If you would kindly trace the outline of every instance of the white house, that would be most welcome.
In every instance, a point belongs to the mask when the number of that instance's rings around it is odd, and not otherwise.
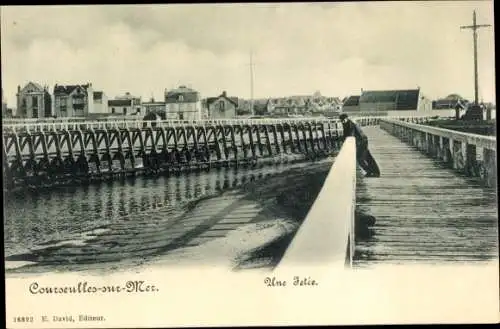
[[[54,90],[54,105],[55,115],[58,117],[81,117],[86,116],[90,113],[94,113],[94,95],[91,83],[83,85],[55,85]]]
[[[126,92],[125,95],[116,97],[112,100],[108,100],[109,111],[114,114],[129,115],[145,115],[144,110],[141,104],[141,97],[137,97],[132,95],[128,92]]]
[[[198,120],[202,119],[202,106],[199,92],[185,86],[179,86],[181,87],[169,91],[165,90],[165,102],[167,115],[167,119],[192,120]]]
[[[94,91],[93,94],[93,106],[92,111],[94,111],[90,113],[105,114],[109,113],[108,106],[108,99],[104,92],[102,91]]]
[[[17,111],[16,115],[22,118],[40,118],[52,116],[52,101],[50,93],[48,91],[48,87],[43,87],[39,84],[34,82],[28,82],[24,88],[18,87],[18,91],[16,95],[17,99]]]

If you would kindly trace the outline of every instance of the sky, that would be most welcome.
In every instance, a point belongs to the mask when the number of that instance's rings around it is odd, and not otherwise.
[[[16,86],[32,81],[49,86],[51,93],[55,84],[80,84],[91,82],[95,90],[103,90],[109,98],[129,92],[145,99],[163,97],[164,90],[186,85],[199,91],[203,97],[217,96],[225,90],[229,96],[250,98],[250,52],[254,63],[254,98],[296,95],[310,95],[317,91],[326,96],[342,97],[359,94],[361,90],[402,89],[420,87],[423,93],[433,99],[456,93],[472,100],[474,94],[472,34],[470,30],[461,30],[460,25],[472,25],[472,13],[475,8],[479,24],[494,24],[492,1],[398,2],[376,2],[265,4],[224,4],[73,6],[10,6],[1,8],[1,69],[4,95],[10,107],[15,107]],[[495,102],[494,26],[479,30],[478,48],[479,96],[486,102]]]

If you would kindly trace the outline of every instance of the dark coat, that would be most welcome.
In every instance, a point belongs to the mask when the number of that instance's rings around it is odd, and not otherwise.
[[[343,135],[344,139],[351,136],[355,138],[358,145],[362,143],[366,144],[368,141],[367,137],[362,130],[359,125],[350,120],[348,120],[344,123],[342,123],[343,127]]]

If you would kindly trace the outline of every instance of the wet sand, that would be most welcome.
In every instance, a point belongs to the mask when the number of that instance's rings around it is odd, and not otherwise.
[[[268,175],[234,188],[225,189],[215,194],[189,202],[178,208],[154,209],[148,212],[131,215],[121,221],[99,227],[86,234],[86,239],[51,245],[23,254],[14,255],[7,258],[7,266],[21,266],[7,270],[7,275],[12,276],[50,272],[82,272],[98,275],[109,272],[138,271],[142,268],[154,266],[222,266],[237,270],[253,268],[271,268],[276,265],[314,201],[333,162],[333,157],[314,162],[308,162],[280,173]]]

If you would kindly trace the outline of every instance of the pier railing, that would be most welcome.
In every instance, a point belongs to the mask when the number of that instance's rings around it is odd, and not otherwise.
[[[34,122],[28,121],[21,123],[3,123],[3,132],[40,132],[47,131],[82,130],[119,129],[165,128],[194,126],[199,127],[225,125],[225,126],[236,125],[263,125],[286,124],[295,124],[305,122],[313,124],[318,123],[337,123],[338,119],[318,118],[286,118],[280,119],[271,118],[267,119],[229,119],[207,120],[157,120],[153,121],[145,120],[125,120],[103,121],[79,121],[75,122],[67,121],[41,122]]]
[[[488,186],[495,186],[496,182],[496,137],[467,133],[430,126],[397,120],[384,118],[380,120],[380,127],[395,136],[426,154],[441,161],[446,165],[468,176],[474,177],[478,177]]]
[[[356,203],[356,145],[353,137],[349,137],[345,141],[328,174],[323,186],[310,210],[286,251],[278,266],[283,267],[315,264],[340,269],[351,265],[354,252],[354,245],[355,219],[354,214]]]
[[[297,119],[235,119],[231,120],[210,120],[190,121],[186,120],[150,121],[74,122],[19,124],[3,126],[3,166],[4,174],[11,187],[28,184],[34,186],[69,180],[76,178],[84,180],[93,179],[104,179],[145,173],[153,175],[165,173],[208,169],[212,167],[227,166],[253,165],[260,161],[286,161],[290,158],[301,157],[305,159],[315,159],[328,156],[340,149],[340,134],[342,126],[337,120]]]
[[[2,125],[3,133],[36,132],[58,131],[81,130],[130,129],[164,128],[193,126],[200,127],[207,127],[221,125],[263,125],[286,124],[296,124],[304,122],[313,124],[320,123],[328,123],[332,124],[339,123],[338,118],[312,117],[303,117],[301,118],[274,118],[254,119],[244,118],[228,119],[186,120],[143,120],[135,118],[131,119],[97,120],[69,119],[6,119],[2,120]],[[386,118],[386,116],[369,116],[365,117],[353,117],[354,121],[358,122],[362,125],[369,125],[378,124],[379,120]],[[430,116],[416,116],[412,117],[394,116],[391,119],[415,122],[423,122],[429,120]]]
[[[314,159],[339,151],[341,143],[342,127],[338,119],[320,118],[224,119],[217,120],[109,121],[49,122],[45,123],[3,124],[3,164],[4,176],[14,184],[25,182],[39,183],[43,180],[56,181],[61,177],[102,177],[133,174],[143,172],[155,174],[160,172],[197,169],[223,165],[228,166],[254,163],[260,158],[286,159],[294,154]],[[362,126],[378,125],[382,117],[360,117],[352,119]],[[397,118],[418,123],[428,119],[422,117],[416,118]]]

